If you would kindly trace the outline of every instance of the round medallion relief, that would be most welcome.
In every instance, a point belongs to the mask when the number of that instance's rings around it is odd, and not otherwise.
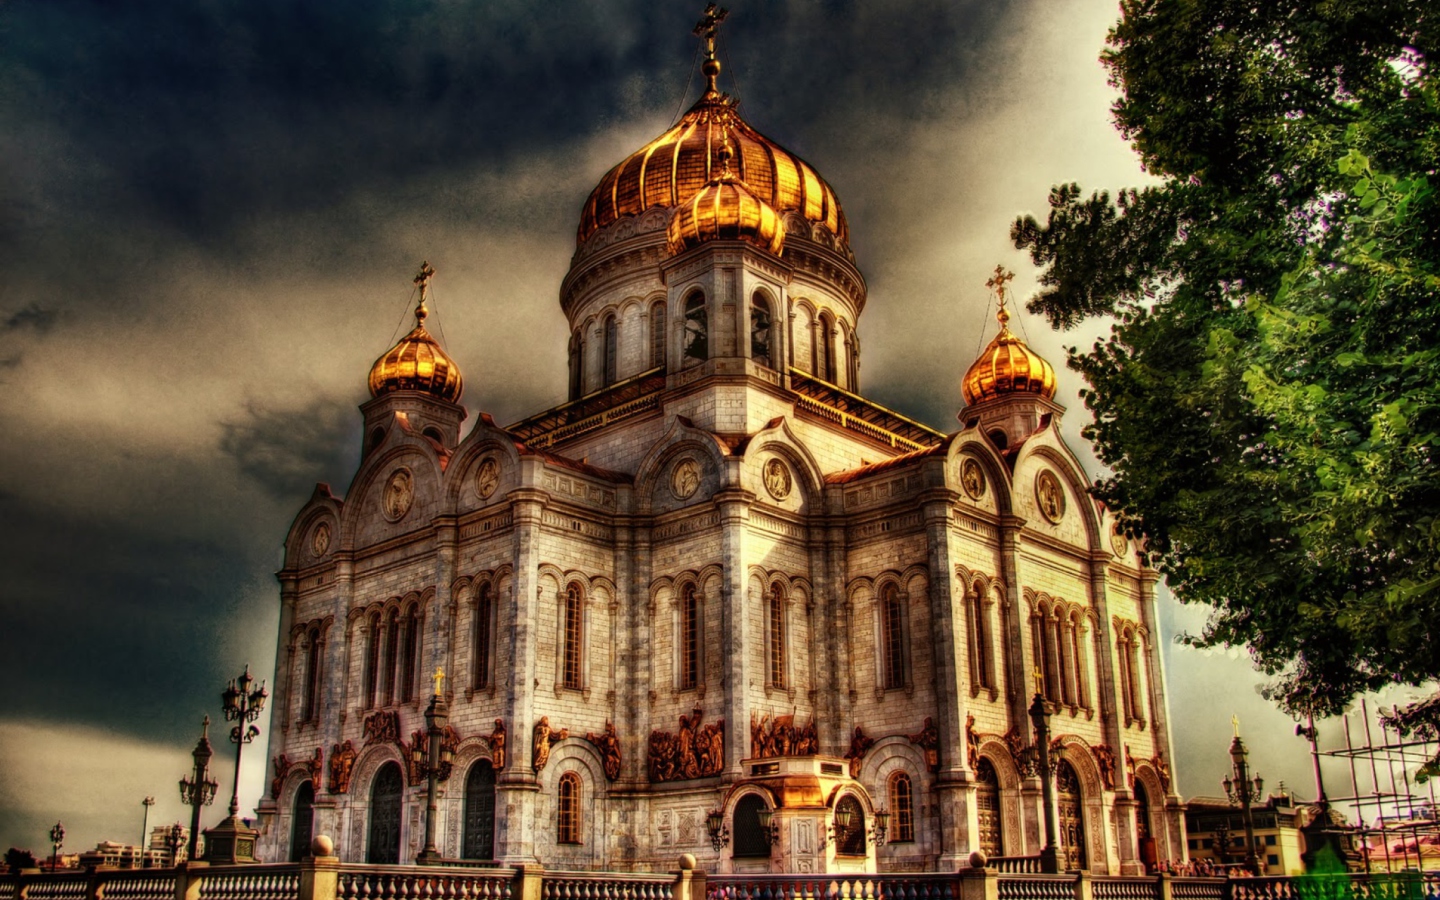
[[[962,461],[960,469],[962,486],[966,494],[972,499],[979,499],[984,496],[986,489],[986,480],[980,464],[975,459],[967,458]]]
[[[403,518],[409,511],[413,502],[413,475],[408,468],[399,468],[392,473],[386,484],[382,499],[382,507],[385,517],[392,522]]]
[[[1042,515],[1050,522],[1058,524],[1064,516],[1066,507],[1066,501],[1064,492],[1056,475],[1051,470],[1044,470],[1037,477],[1035,481],[1035,488],[1036,500]]]
[[[1112,531],[1110,540],[1113,553],[1118,557],[1124,557],[1128,550],[1128,539],[1122,530],[1117,526]]]
[[[475,479],[475,485],[478,496],[483,500],[490,498],[498,487],[500,472],[500,465],[494,457],[486,457],[477,468]]]
[[[783,500],[790,494],[792,487],[792,478],[788,468],[784,462],[777,458],[771,458],[765,464],[763,474],[763,482],[770,495],[777,500]]]
[[[672,471],[671,482],[671,489],[673,494],[677,499],[684,500],[694,495],[700,484],[701,476],[699,464],[692,458],[688,458],[679,462]]]
[[[331,527],[328,522],[322,521],[314,527],[311,533],[310,547],[312,555],[317,558],[324,556],[330,547],[331,543]]]

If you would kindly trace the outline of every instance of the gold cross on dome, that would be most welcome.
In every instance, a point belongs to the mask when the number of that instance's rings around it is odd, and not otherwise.
[[[707,51],[713,56],[714,42],[715,36],[719,26],[728,15],[728,9],[720,8],[714,3],[709,3],[704,12],[702,19],[698,22],[693,30],[694,36],[704,38],[707,42]]]
[[[1232,714],[1231,720],[1234,736],[1239,737],[1240,735],[1238,715]]]
[[[439,697],[442,693],[442,684],[445,676],[442,667],[437,667],[432,678],[434,682],[434,694]]]
[[[428,288],[429,280],[435,274],[435,270],[427,261],[423,261],[419,272],[414,279],[414,283],[419,286],[423,295]]]
[[[1000,306],[1004,307],[1006,303],[1007,287],[1008,283],[1014,279],[1014,273],[1007,270],[1002,265],[997,265],[994,274],[986,281],[986,286],[996,293]]]

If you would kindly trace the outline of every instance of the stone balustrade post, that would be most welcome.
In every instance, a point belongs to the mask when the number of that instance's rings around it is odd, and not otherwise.
[[[335,900],[338,890],[338,879],[340,860],[334,853],[333,841],[327,835],[317,835],[311,842],[311,855],[304,858],[300,864],[300,882],[297,900]]]
[[[679,871],[674,873],[676,877],[673,893],[673,900],[705,900],[706,892],[706,876],[703,870],[696,869],[696,858],[691,854],[681,854],[679,861]]]
[[[1174,893],[1173,876],[1168,873],[1162,872],[1157,875],[1157,887],[1156,894],[1157,900],[1174,900]]]
[[[516,863],[514,867],[515,873],[512,894],[512,900],[541,900],[544,874],[543,866],[533,863]]]
[[[1088,871],[1082,869],[1076,873],[1076,880],[1074,886],[1074,894],[1075,900],[1094,900],[1094,894],[1092,877]]]
[[[959,870],[957,874],[957,900],[999,900],[998,870],[983,867],[984,859],[982,854],[971,853],[971,867]],[[978,867],[974,862],[981,862]]]
[[[40,874],[42,870],[38,868],[21,868],[16,877],[16,887],[14,895],[15,900],[30,900],[30,891],[34,877]]]
[[[202,888],[209,862],[188,860],[175,866],[175,900],[200,900]]]

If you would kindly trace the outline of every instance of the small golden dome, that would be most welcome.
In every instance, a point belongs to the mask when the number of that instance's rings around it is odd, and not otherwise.
[[[425,303],[428,291],[428,281],[435,271],[425,262],[415,280],[420,287],[420,300],[415,311],[416,326],[393,347],[374,362],[367,381],[373,397],[397,391],[420,391],[450,402],[458,402],[463,390],[463,381],[459,368],[423,326],[428,313]]]
[[[996,274],[986,285],[996,289],[1000,300],[997,315],[1000,331],[965,373],[962,383],[962,394],[968,406],[1005,395],[1029,393],[1053,400],[1057,389],[1056,374],[1050,364],[1007,329],[1010,314],[1006,308],[1005,285],[1013,276],[997,266]]]
[[[721,149],[722,172],[704,188],[673,210],[668,227],[669,252],[673,257],[709,240],[744,240],[778,256],[781,252],[785,236],[784,225],[774,208],[754,194],[744,182],[735,179],[729,167],[733,152],[727,142]]]

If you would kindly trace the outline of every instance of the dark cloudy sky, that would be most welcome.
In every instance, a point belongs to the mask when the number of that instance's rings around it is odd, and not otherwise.
[[[157,796],[152,823],[185,817],[175,793],[203,714],[217,714],[218,690],[249,661],[266,678],[273,668],[280,544],[292,516],[320,479],[343,491],[356,458],[365,373],[406,319],[413,273],[422,257],[434,264],[437,322],[467,378],[466,405],[508,422],[564,399],[566,331],[557,300],[583,199],[609,166],[668,126],[684,101],[701,3],[335,0],[0,0],[0,679],[0,844],[42,848],[49,825],[64,820],[71,849],[139,837],[142,796]],[[749,122],[814,163],[843,201],[871,298],[862,321],[865,393],[946,431],[954,424],[960,374],[988,336],[984,276],[999,261],[1016,268],[1022,293],[1034,286],[1032,270],[1006,239],[1015,214],[1041,210],[1054,182],[1114,187],[1143,180],[1137,161],[1108,123],[1109,89],[1096,59],[1117,9],[1114,0],[945,0],[875,3],[735,0],[723,35],[723,88],[740,96]],[[1181,791],[1216,793],[1232,709],[1264,748],[1259,769],[1307,787],[1307,766],[1285,720],[1265,707],[1243,657],[1169,649]],[[1091,335],[1054,335],[1034,319],[1024,322],[1030,342],[1058,364],[1065,346]],[[1084,417],[1073,375],[1062,375],[1074,441]],[[263,751],[248,758],[245,806],[259,799]],[[1194,627],[1202,614],[1166,605],[1168,620]]]

